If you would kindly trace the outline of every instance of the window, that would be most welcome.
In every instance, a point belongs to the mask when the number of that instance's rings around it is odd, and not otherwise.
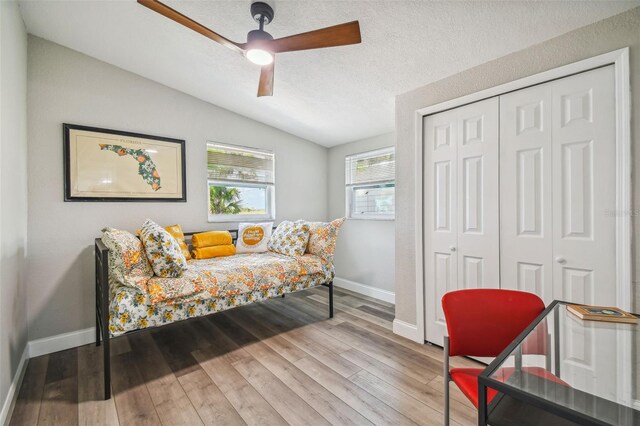
[[[346,195],[347,217],[355,219],[384,219],[393,220],[395,211],[395,156],[394,147],[347,156],[345,161],[346,171]]]
[[[236,221],[273,219],[275,194],[274,181],[274,153],[267,151],[214,143],[208,143],[207,148],[208,176],[208,211],[209,221]]]

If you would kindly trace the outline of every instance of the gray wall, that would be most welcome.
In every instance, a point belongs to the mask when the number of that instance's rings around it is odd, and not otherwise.
[[[395,289],[394,263],[395,249],[394,241],[395,225],[393,220],[350,220],[346,221],[342,228],[338,239],[334,261],[336,270],[336,285],[341,285],[340,279],[348,280],[356,283],[389,291],[394,293]],[[329,215],[331,219],[346,216],[345,201],[345,156],[395,145],[395,137],[394,133],[390,133],[329,148],[328,166],[329,194]]]
[[[396,258],[396,318],[411,324],[416,324],[415,235],[414,226],[415,198],[414,189],[415,113],[417,109],[446,101],[574,62],[628,46],[630,50],[632,101],[636,111],[632,113],[632,145],[640,133],[640,118],[637,111],[640,104],[640,7],[624,13],[576,30],[534,46],[487,63],[401,95],[396,98],[397,161]],[[640,150],[632,148],[634,159],[633,196],[635,209],[640,208],[640,157]],[[634,243],[635,260],[634,287],[638,288],[640,265],[640,253],[637,237]],[[639,292],[636,291],[635,311],[640,310]],[[636,219],[633,233],[638,236],[639,224]]]
[[[328,216],[326,167],[328,149],[212,105],[69,49],[33,36],[29,36],[28,62],[29,196],[29,272],[27,276],[29,328],[29,340],[85,329],[94,325],[93,240],[106,225],[134,231],[148,216],[161,224],[182,223],[184,230],[229,229],[235,224],[207,224],[206,140],[272,149],[276,156],[276,188],[277,220],[305,218],[312,220],[326,220]],[[186,139],[187,203],[63,203],[62,122],[130,131]]]
[[[16,2],[3,0],[0,4],[0,408],[5,403],[12,380],[16,372],[27,341],[27,315],[25,279],[27,232],[27,74],[27,33]]]

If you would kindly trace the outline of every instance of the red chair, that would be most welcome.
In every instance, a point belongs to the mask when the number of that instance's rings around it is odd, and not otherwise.
[[[453,381],[473,404],[478,408],[478,375],[482,373],[483,368],[454,368],[449,371],[449,356],[497,357],[545,308],[543,301],[536,295],[519,291],[495,289],[470,289],[449,292],[443,296],[442,303],[449,336],[444,338],[444,373],[445,425],[449,425],[449,381]],[[523,349],[528,353],[547,354],[547,333],[539,339],[540,345],[529,345]],[[487,389],[487,401],[491,401],[498,391]],[[547,370],[541,369],[544,376]]]

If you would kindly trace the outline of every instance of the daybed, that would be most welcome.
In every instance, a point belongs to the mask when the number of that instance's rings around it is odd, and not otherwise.
[[[232,308],[320,285],[329,287],[329,316],[333,318],[333,283],[334,271],[332,263],[312,254],[296,257],[285,256],[271,252],[243,254],[220,258],[188,261],[188,270],[179,278],[162,278],[155,276],[148,281],[146,293],[131,287],[121,285],[109,277],[109,250],[99,237],[95,242],[96,294],[96,346],[102,344],[104,359],[104,385],[105,399],[110,399],[110,351],[109,338],[196,317],[204,316]],[[234,244],[237,237],[237,230],[231,230]]]

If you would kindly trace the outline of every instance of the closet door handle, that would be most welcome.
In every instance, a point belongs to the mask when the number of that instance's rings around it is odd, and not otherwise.
[[[449,248],[451,252],[455,252],[456,251],[456,247],[452,245],[450,245]]]
[[[557,256],[555,259],[556,262],[560,264],[564,264],[566,263],[566,259],[565,258],[561,256]]]

